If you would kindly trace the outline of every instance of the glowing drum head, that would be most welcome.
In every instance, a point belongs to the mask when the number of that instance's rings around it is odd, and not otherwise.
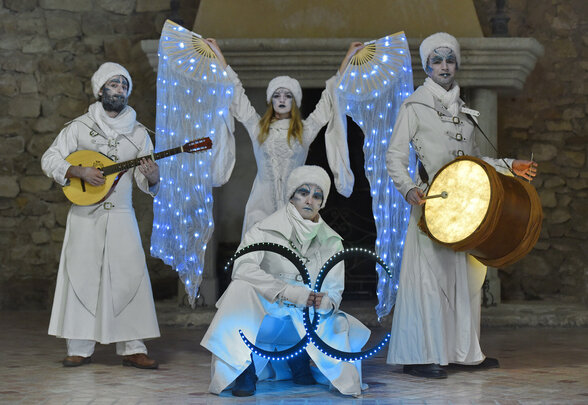
[[[437,174],[428,192],[429,196],[447,193],[447,198],[432,198],[427,200],[424,210],[427,228],[432,237],[443,243],[453,243],[461,241],[473,234],[483,222],[487,214],[490,203],[492,189],[489,177],[485,169],[479,164],[472,160],[457,160],[441,169]]]

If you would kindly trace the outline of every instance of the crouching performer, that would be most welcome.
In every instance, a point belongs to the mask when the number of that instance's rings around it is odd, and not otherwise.
[[[217,303],[218,310],[201,343],[206,348],[212,352],[210,392],[218,394],[232,384],[232,394],[236,396],[249,396],[255,394],[255,384],[258,379],[282,380],[291,378],[295,384],[310,385],[319,382],[329,383],[343,394],[357,396],[362,393],[361,362],[350,363],[334,359],[324,354],[311,344],[306,347],[306,352],[286,361],[270,361],[251,353],[239,335],[239,329],[256,345],[266,350],[284,350],[292,346],[306,335],[303,320],[303,307],[313,307],[321,316],[317,334],[330,346],[343,351],[359,351],[369,339],[370,331],[360,321],[338,309],[344,288],[344,262],[337,264],[325,277],[321,292],[316,293],[303,283],[299,272],[291,262],[279,254],[266,251],[257,251],[246,254],[235,261],[230,285]],[[322,220],[318,211],[325,206],[330,187],[330,180],[327,173],[319,166],[302,166],[293,170],[288,179],[286,188],[288,204],[252,227],[244,236],[239,249],[255,243],[268,242],[283,245],[296,252],[306,264],[313,285],[322,266],[331,256],[343,249],[341,237]],[[310,368],[311,358],[319,371]]]

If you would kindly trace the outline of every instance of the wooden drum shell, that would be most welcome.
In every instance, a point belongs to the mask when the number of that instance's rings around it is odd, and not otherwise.
[[[474,232],[460,241],[448,243],[439,240],[431,234],[427,226],[426,209],[423,209],[423,216],[421,226],[431,239],[456,251],[467,251],[485,265],[495,267],[503,267],[514,263],[529,253],[539,238],[543,216],[540,199],[534,187],[519,178],[504,175],[499,173],[489,164],[480,159],[469,156],[464,156],[456,159],[441,168],[433,180],[432,185],[437,177],[444,169],[460,160],[470,160],[481,166],[487,174],[491,189],[491,195],[487,211],[483,221]]]

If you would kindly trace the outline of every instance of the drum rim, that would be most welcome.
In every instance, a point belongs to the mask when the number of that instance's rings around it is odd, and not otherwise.
[[[542,225],[543,216],[542,205],[540,198],[536,190],[532,185],[517,177],[512,177],[521,184],[526,191],[529,198],[530,208],[530,216],[525,233],[522,239],[526,243],[521,243],[510,252],[498,258],[483,258],[472,255],[479,261],[487,266],[494,267],[504,267],[513,264],[522,258],[530,252],[536,243],[540,236]]]
[[[440,244],[451,248],[456,251],[466,251],[474,248],[478,245],[486,240],[491,234],[496,226],[496,222],[492,221],[487,221],[488,216],[496,212],[499,212],[502,207],[502,198],[504,194],[504,189],[496,171],[490,164],[479,158],[467,155],[458,157],[449,162],[440,168],[435,175],[431,183],[430,189],[440,173],[449,166],[463,160],[471,161],[481,166],[488,176],[490,184],[490,199],[486,213],[480,224],[470,235],[458,242],[447,242],[441,241],[432,235],[427,225],[425,206],[422,210],[422,222],[424,230],[431,239]],[[485,238],[480,238],[480,234],[488,236]]]

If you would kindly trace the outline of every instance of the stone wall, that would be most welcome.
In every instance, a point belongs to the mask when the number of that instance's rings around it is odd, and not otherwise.
[[[139,120],[153,129],[155,110],[155,76],[138,44],[141,39],[158,39],[163,22],[170,12],[168,0],[0,0],[0,133],[0,308],[50,308],[68,205],[59,187],[41,173],[39,158],[66,122],[83,113],[92,101],[89,79],[99,64],[109,59],[125,65],[133,76],[134,88],[130,101],[137,111]],[[576,301],[588,301],[587,247],[588,231],[587,107],[588,34],[586,28],[586,2],[582,0],[509,0],[507,11],[511,18],[510,35],[536,37],[545,47],[545,54],[519,94],[499,98],[499,142],[502,155],[529,158],[532,151],[540,165],[540,173],[535,183],[543,201],[545,216],[543,233],[535,250],[524,260],[501,271],[504,299],[543,297],[557,295]],[[177,285],[175,273],[155,259],[147,259],[157,298],[174,294]],[[148,248],[152,215],[149,199],[135,192],[135,204],[144,244]],[[488,35],[489,19],[495,8],[495,0],[475,0],[481,25]],[[198,1],[181,0],[181,17],[189,27],[195,18]]]
[[[50,308],[69,205],[59,187],[43,174],[40,167],[40,158],[65,123],[85,112],[93,99],[89,78],[100,64],[106,61],[118,62],[127,67],[134,81],[134,88],[129,102],[137,111],[138,119],[151,129],[155,124],[155,76],[138,44],[140,40],[158,38],[165,20],[170,14],[170,0],[2,0],[0,11],[0,143],[0,308]],[[156,297],[174,295],[177,289],[176,274],[157,260],[148,259]],[[135,193],[135,205],[145,246],[148,250],[152,215],[150,198]],[[193,24],[198,1],[181,1],[180,19]]]
[[[542,200],[545,217],[541,237],[533,252],[523,260],[501,271],[503,299],[523,298],[535,299],[553,295],[576,301],[588,302],[588,165],[587,161],[588,139],[588,83],[587,79],[588,61],[588,2],[581,0],[508,0],[507,14],[511,19],[509,23],[510,35],[516,37],[534,37],[545,47],[545,54],[528,78],[523,91],[513,96],[499,98],[499,141],[501,154],[517,156],[522,159],[529,159],[532,152],[539,165],[539,175],[534,183]],[[495,0],[476,0],[480,23],[485,30],[485,35],[489,37],[489,20],[495,8]]]

